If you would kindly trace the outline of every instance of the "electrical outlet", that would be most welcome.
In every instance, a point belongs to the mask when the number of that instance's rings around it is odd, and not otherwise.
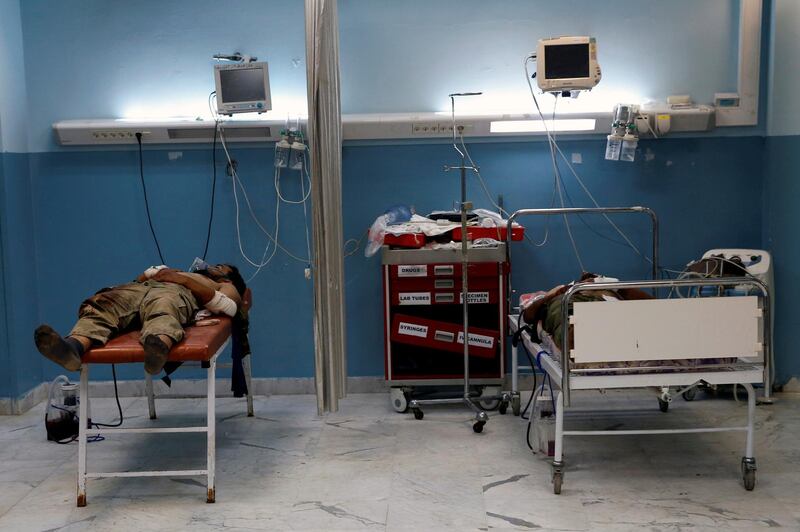
[[[105,131],[92,131],[92,137],[97,140],[102,140],[106,141],[111,140],[128,140],[135,139],[137,131],[109,130]],[[144,138],[150,135],[149,131],[142,132],[142,137]]]
[[[412,126],[412,134],[415,136],[422,136],[437,135],[440,133],[439,124],[433,123],[413,123]]]
[[[474,124],[466,124],[456,123],[456,135],[462,134],[466,135],[474,131]],[[453,126],[452,122],[448,123],[440,123],[439,126],[440,132],[452,135],[453,131]]]

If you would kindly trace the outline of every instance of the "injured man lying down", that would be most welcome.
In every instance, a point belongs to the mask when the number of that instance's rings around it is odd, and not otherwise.
[[[214,314],[222,314],[234,317],[239,309],[246,287],[245,283],[237,268],[228,264],[219,264],[193,273],[185,272],[163,266],[150,267],[132,282],[101,290],[83,302],[79,310],[79,320],[65,339],[48,325],[41,325],[36,329],[34,337],[37,348],[45,357],[71,371],[80,370],[82,354],[94,346],[104,345],[113,335],[137,328],[141,329],[141,341],[145,354],[145,370],[152,375],[158,374],[164,367],[172,346],[184,338],[184,327],[194,321],[199,310],[204,308]]]

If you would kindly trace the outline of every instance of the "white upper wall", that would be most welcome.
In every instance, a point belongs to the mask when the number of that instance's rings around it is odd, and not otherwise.
[[[27,136],[27,103],[22,31],[19,0],[0,0],[0,151],[13,152],[26,152],[28,147]]]
[[[768,123],[768,135],[800,135],[800,0],[774,0],[773,11],[774,23],[772,35],[772,46],[770,62],[770,85]]]

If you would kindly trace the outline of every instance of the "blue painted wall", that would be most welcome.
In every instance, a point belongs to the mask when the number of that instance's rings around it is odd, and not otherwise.
[[[207,98],[214,87],[212,55],[216,53],[248,53],[269,61],[273,104],[279,115],[306,108],[304,22],[304,4],[300,1],[254,0],[215,1],[211,0],[140,0],[136,2],[25,0],[21,5],[30,106],[31,151],[48,151],[57,149],[52,139],[51,124],[59,120],[89,118],[134,118],[208,115]]]
[[[479,0],[405,0],[341,0],[340,9],[343,112],[404,112],[449,110],[448,92],[484,91],[485,97],[468,104],[527,113],[531,109],[527,85],[523,76],[523,59],[535,49],[539,38],[563,35],[592,35],[598,38],[598,60],[603,70],[603,82],[578,102],[608,110],[621,101],[664,100],[669,94],[691,94],[698,103],[711,103],[715,92],[736,91],[738,0],[669,0],[616,0],[612,3],[589,0],[552,1],[538,0],[505,0],[489,3]]]
[[[31,333],[38,320],[37,273],[34,250],[35,234],[28,162],[27,95],[25,73],[25,61],[19,0],[0,0],[0,278],[0,321],[0,362],[4,368],[0,380],[0,391],[6,396],[16,396],[42,382],[42,361],[31,349]]]
[[[800,220],[797,208],[797,199],[800,195],[800,108],[797,97],[800,89],[800,3],[792,0],[774,0],[773,5],[773,37],[771,49],[769,128],[765,156],[766,193],[765,246],[772,251],[775,260],[776,306],[775,332],[777,376],[779,383],[800,375],[800,360],[796,347],[796,332],[800,326],[800,315],[796,303],[800,297]]]

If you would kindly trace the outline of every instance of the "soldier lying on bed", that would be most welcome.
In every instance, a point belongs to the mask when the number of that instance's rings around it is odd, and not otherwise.
[[[194,273],[183,272],[163,266],[149,268],[133,282],[103,289],[83,302],[79,310],[79,319],[67,337],[63,338],[51,327],[43,324],[36,329],[34,337],[37,348],[42,355],[70,371],[80,370],[82,354],[93,346],[104,345],[113,335],[137,327],[141,329],[141,341],[145,354],[145,370],[154,376],[162,370],[172,346],[183,339],[185,326],[193,320],[196,312],[202,307],[214,313],[234,316],[241,304],[246,285],[237,268],[228,264],[220,264]]]

